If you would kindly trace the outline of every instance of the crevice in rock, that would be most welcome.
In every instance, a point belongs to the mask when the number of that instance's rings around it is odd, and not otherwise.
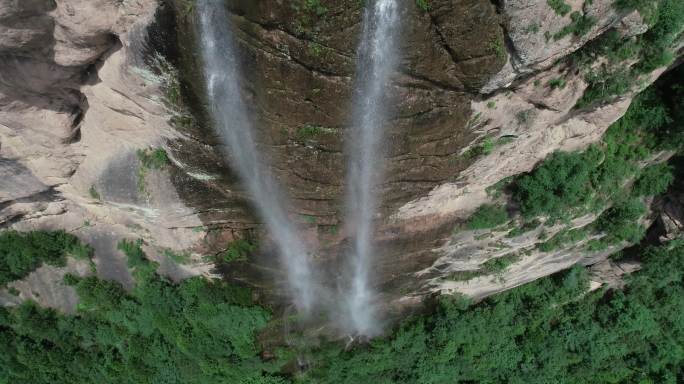
[[[280,57],[288,62],[294,63],[300,66],[310,72],[318,74],[325,77],[334,78],[348,78],[348,76],[343,75],[331,72],[321,68],[315,68],[301,60],[291,55],[285,56],[286,54],[282,52],[278,51],[282,56]],[[240,42],[240,44],[260,51],[269,56],[274,57],[278,57],[278,55],[264,48],[251,43],[240,36],[236,36],[236,40]]]
[[[260,23],[254,20],[248,18],[241,14],[237,12],[231,11],[234,17],[238,17],[244,21],[244,22],[252,24],[260,27],[264,30],[268,32],[277,31],[284,33],[292,38],[307,44],[316,44],[338,55],[342,56],[351,60],[355,58],[353,55],[346,52],[330,46],[316,40],[306,38],[302,36],[294,34],[287,30],[279,27],[278,23]],[[242,32],[248,34],[243,29]]]
[[[52,186],[44,190],[36,193],[32,195],[26,196],[18,199],[6,201],[0,203],[0,229],[6,229],[21,221],[26,214],[26,212],[18,212],[3,219],[2,216],[4,210],[15,204],[42,203],[48,203],[52,202],[63,201],[64,199],[61,193],[55,189],[58,186]]]
[[[503,3],[502,5],[503,0],[489,0],[491,4],[495,7],[497,14],[503,14],[502,10],[503,6]]]
[[[447,52],[451,59],[454,64],[458,64],[460,61],[455,51],[451,48],[447,42],[446,38],[440,29],[438,24],[436,20],[431,11],[427,12],[433,32],[435,33],[439,41],[440,46]]]
[[[559,113],[563,111],[560,110],[555,108],[549,107],[550,106],[544,104],[537,101],[526,99],[525,101],[533,106],[537,109],[541,110],[545,110]]]
[[[453,92],[464,93],[464,90],[445,83],[440,82],[418,74],[410,72],[405,70],[399,69],[398,72],[404,75],[420,82],[424,82],[429,84],[431,86],[422,86],[419,84],[401,84],[409,88],[415,88],[419,89],[430,90],[436,88],[448,92]]]

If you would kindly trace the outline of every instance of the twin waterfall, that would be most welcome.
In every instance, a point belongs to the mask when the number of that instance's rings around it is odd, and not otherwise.
[[[344,274],[346,285],[341,288],[340,297],[332,300],[335,304],[328,309],[332,318],[341,319],[343,330],[355,335],[370,336],[379,331],[374,302],[374,293],[370,286],[370,272],[372,268],[374,217],[377,210],[376,181],[382,178],[382,126],[387,117],[387,90],[385,86],[396,63],[396,38],[399,21],[397,0],[371,0],[365,10],[362,40],[359,47],[353,125],[347,138],[348,172],[346,200],[347,211],[346,224],[353,241],[348,256],[348,273]],[[289,220],[285,207],[288,203],[260,156],[254,135],[254,129],[240,91],[241,72],[233,39],[228,15],[222,3],[211,0],[198,0],[199,30],[209,112],[225,147],[224,152],[229,163],[236,170],[253,199],[253,203],[277,246],[293,302],[303,315],[311,314],[317,304],[322,304],[323,298],[331,296],[323,286],[309,259],[309,251],[301,238],[297,226]]]

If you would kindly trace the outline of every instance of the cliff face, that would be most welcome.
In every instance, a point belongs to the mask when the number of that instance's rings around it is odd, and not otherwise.
[[[197,68],[193,9],[191,1],[24,1],[0,0],[0,176],[0,221],[4,227],[23,229],[42,227],[67,228],[95,246],[98,274],[128,284],[132,283],[115,244],[119,238],[143,237],[148,255],[161,262],[162,272],[174,278],[211,273],[213,267],[200,256],[225,250],[228,240],[263,232],[245,194],[220,152],[220,145],[202,110],[202,77]],[[375,282],[393,308],[415,303],[435,292],[462,292],[478,298],[544,276],[580,261],[589,264],[602,261],[614,248],[587,255],[574,245],[550,252],[536,251],[539,233],[532,231],[516,237],[469,231],[451,232],[480,206],[498,199],[486,191],[502,179],[530,171],[551,152],[580,150],[599,140],[607,128],[625,113],[634,94],[657,78],[665,68],[655,69],[630,91],[586,108],[575,108],[590,85],[585,73],[567,59],[610,30],[626,41],[646,32],[648,26],[637,11],[617,11],[610,0],[566,1],[571,9],[561,16],[543,0],[430,0],[427,8],[406,0],[402,16],[401,61],[390,86],[394,118],[386,124],[386,176],[381,185],[382,207],[376,235],[378,242]],[[231,13],[245,78],[242,86],[259,134],[260,149],[292,199],[291,218],[303,226],[308,243],[318,251],[317,262],[333,269],[339,264],[346,241],[342,206],[345,169],[343,142],[354,95],[355,51],[360,31],[362,1],[295,2],[238,0],[225,2]],[[274,285],[259,270],[274,268],[275,259],[265,240],[261,250],[249,263],[224,267],[226,274],[269,291]],[[446,279],[455,272],[477,270],[487,261],[513,253],[526,253],[505,271],[460,282]],[[182,266],[170,260],[172,254],[188,254]],[[596,216],[577,218],[571,225],[583,226]],[[551,236],[562,228],[551,226],[537,228]],[[158,165],[154,160],[160,147],[167,151]]]

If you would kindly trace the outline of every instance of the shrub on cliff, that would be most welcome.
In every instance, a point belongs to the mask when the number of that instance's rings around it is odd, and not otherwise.
[[[673,168],[666,164],[658,164],[645,168],[642,172],[640,176],[636,181],[633,188],[633,193],[637,196],[654,196],[664,193],[674,180],[673,172]]]
[[[517,183],[517,190],[514,196],[520,204],[521,213],[526,217],[532,217],[544,215],[555,217],[564,216],[565,212],[571,208],[584,204],[589,200],[591,191],[590,184],[590,178],[593,165],[582,153],[574,153],[556,152],[549,157],[537,168],[531,173],[522,177]]]
[[[504,207],[495,205],[481,205],[476,211],[467,221],[466,225],[468,229],[472,230],[487,229],[492,228],[507,222],[509,218],[506,210]]]
[[[80,258],[88,258],[92,252],[91,248],[82,244],[76,237],[63,231],[41,231],[25,232],[7,231],[0,233],[0,286],[25,277],[44,263],[55,266],[64,266],[66,262],[66,256],[70,255]]]

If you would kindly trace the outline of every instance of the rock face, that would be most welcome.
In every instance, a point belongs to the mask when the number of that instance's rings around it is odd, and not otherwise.
[[[0,0],[0,177],[0,224],[20,229],[58,227],[73,231],[96,247],[98,274],[131,285],[131,280],[116,244],[120,238],[144,238],[148,255],[161,262],[162,272],[176,279],[213,270],[199,255],[221,252],[233,238],[263,232],[246,195],[220,151],[220,145],[202,109],[202,74],[198,72],[193,11],[190,1],[120,0]],[[582,35],[563,32],[572,23],[571,14],[559,15],[542,0],[433,0],[425,10],[412,1],[404,1],[401,63],[389,87],[394,103],[394,118],[387,123],[386,178],[380,186],[383,202],[378,221],[377,288],[387,295],[388,308],[401,308],[433,293],[460,291],[479,298],[553,272],[580,261],[589,264],[602,260],[607,254],[583,256],[573,249],[524,256],[497,280],[484,276],[464,283],[444,282],[446,275],[474,267],[503,254],[469,233],[452,237],[452,229],[482,204],[491,201],[485,190],[501,179],[528,171],[554,150],[579,150],[596,141],[629,107],[631,94],[595,109],[573,109],[587,87],[584,77],[559,61],[612,27],[626,37],[647,30],[638,13],[620,14],[609,0],[566,0],[574,12],[593,21]],[[307,1],[236,0],[224,2],[231,14],[244,75],[243,92],[258,130],[260,149],[295,204],[290,208],[292,219],[304,228],[306,240],[318,252],[317,263],[336,269],[346,243],[342,203],[345,176],[343,143],[353,98],[356,47],[364,3],[354,0],[321,1],[318,7]],[[226,274],[269,291],[274,288],[259,270],[272,270],[276,259],[265,241],[261,251],[249,264],[227,268]],[[483,156],[464,155],[488,137],[512,139]],[[167,150],[170,164],[152,168],[145,161],[158,147]],[[176,265],[167,257],[168,249],[189,254],[189,265]],[[532,239],[511,239],[507,253],[531,247]],[[566,82],[564,87],[544,86],[562,74]]]

